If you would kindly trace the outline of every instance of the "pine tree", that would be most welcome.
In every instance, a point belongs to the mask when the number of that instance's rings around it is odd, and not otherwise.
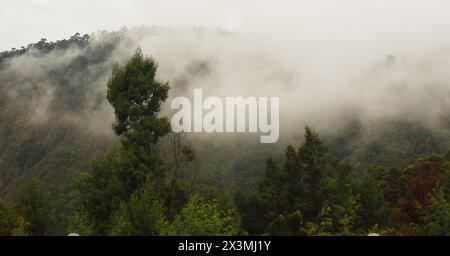
[[[366,171],[361,180],[358,186],[358,192],[360,195],[360,200],[361,206],[358,210],[358,214],[360,217],[360,227],[367,231],[371,228],[377,225],[387,225],[389,222],[390,209],[389,204],[384,198],[384,195],[381,187],[376,179],[376,173],[384,169],[379,167],[375,167]]]
[[[304,218],[307,220],[311,220],[316,218],[322,206],[325,199],[323,184],[323,173],[325,168],[327,148],[319,138],[319,134],[311,130],[310,126],[305,126],[305,140],[298,150],[298,154],[299,168],[304,178],[305,186],[305,199],[307,207],[304,213]]]

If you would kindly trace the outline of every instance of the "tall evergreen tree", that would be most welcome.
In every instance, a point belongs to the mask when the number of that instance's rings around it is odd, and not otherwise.
[[[325,199],[325,195],[323,193],[323,178],[326,161],[327,148],[319,138],[319,134],[311,130],[310,126],[306,126],[305,129],[304,141],[298,150],[298,159],[300,172],[302,173],[306,185],[305,192],[305,199],[307,208],[303,214],[305,219],[310,220],[315,219],[319,213]]]
[[[122,229],[127,227],[123,220],[138,220],[142,223],[141,214],[148,214],[142,207],[149,207],[147,194],[143,197],[137,197],[144,201],[135,203],[136,192],[142,188],[144,184],[150,183],[155,185],[152,192],[161,198],[166,190],[164,179],[164,171],[159,154],[156,148],[156,144],[160,138],[170,132],[170,124],[166,117],[159,117],[160,105],[167,99],[169,87],[167,83],[156,80],[157,65],[154,59],[144,56],[139,47],[135,53],[124,66],[115,65],[108,83],[107,98],[113,107],[116,119],[113,127],[114,131],[121,139],[121,147],[111,149],[105,157],[93,161],[91,170],[84,174],[79,184],[82,206],[86,212],[88,221],[93,227],[94,234],[121,233],[128,233]],[[138,234],[147,234],[149,227],[143,225],[139,230]],[[124,225],[113,229],[112,225],[119,222]],[[128,212],[129,208],[133,208],[136,212]],[[125,212],[129,216],[124,216]]]
[[[379,183],[376,178],[376,174],[385,169],[381,167],[373,167],[366,172],[361,179],[358,186],[357,190],[360,195],[360,200],[361,206],[358,210],[360,224],[359,226],[366,231],[375,226],[379,225],[386,226],[389,222],[389,218],[390,210],[389,203],[385,200],[383,192],[381,187]]]
[[[123,153],[121,179],[126,180],[128,192],[130,194],[142,184],[147,174],[151,173],[151,177],[160,180],[164,174],[158,166],[158,156],[155,150],[155,145],[158,139],[170,132],[170,123],[166,117],[159,117],[160,105],[167,99],[169,87],[167,82],[163,82],[156,80],[156,73],[158,66],[154,59],[144,56],[139,47],[133,57],[122,67],[116,64],[113,68],[112,75],[107,84],[107,98],[114,109],[116,120],[113,127],[116,134],[122,137]]]

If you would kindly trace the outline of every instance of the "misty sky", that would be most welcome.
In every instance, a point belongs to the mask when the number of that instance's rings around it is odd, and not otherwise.
[[[326,58],[330,55],[346,56],[350,53],[359,56],[374,54],[403,53],[433,50],[450,45],[450,1],[442,0],[304,0],[297,1],[239,0],[62,0],[2,0],[0,4],[0,28],[1,34],[0,51],[33,43],[44,37],[50,40],[66,38],[77,32],[90,34],[99,30],[117,30],[124,26],[131,27],[142,25],[183,26],[195,26],[218,27],[240,33],[270,45],[274,48],[285,48],[289,49],[300,48],[305,52],[312,53]]]

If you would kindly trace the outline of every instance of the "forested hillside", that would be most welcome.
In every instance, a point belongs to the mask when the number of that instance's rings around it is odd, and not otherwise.
[[[447,89],[437,93],[446,79],[432,74],[446,73],[432,65],[415,79],[400,78],[392,84],[380,79],[380,72],[390,78],[393,69],[415,69],[419,64],[402,66],[391,56],[375,66],[362,79],[361,99],[366,99],[371,108],[363,108],[364,102],[355,103],[345,116],[333,111],[319,119],[317,114],[328,110],[324,107],[299,108],[291,100],[284,116],[280,141],[275,144],[260,144],[251,134],[171,134],[167,103],[171,97],[189,92],[193,86],[203,86],[217,92],[216,83],[226,86],[226,82],[235,82],[232,73],[246,81],[268,81],[261,90],[289,96],[294,79],[291,70],[268,58],[239,58],[240,72],[228,65],[230,60],[222,60],[215,48],[195,58],[191,58],[192,48],[161,50],[166,38],[170,41],[180,39],[177,35],[182,34],[186,44],[194,47],[200,39],[233,43],[235,35],[221,31],[177,30],[154,27],[84,35],[76,34],[69,39],[52,42],[43,39],[36,43],[0,54],[0,235],[63,235],[74,232],[84,235],[365,235],[373,231],[385,235],[450,235],[450,125]],[[374,109],[381,109],[387,97],[375,92],[393,85],[392,93],[405,94],[407,86],[425,91],[427,96],[420,99],[409,97],[395,104],[394,114],[374,114]],[[194,84],[204,80],[209,82],[199,85]],[[421,88],[422,82],[432,87]],[[430,105],[434,95],[436,105]],[[423,103],[423,109],[415,111]]]

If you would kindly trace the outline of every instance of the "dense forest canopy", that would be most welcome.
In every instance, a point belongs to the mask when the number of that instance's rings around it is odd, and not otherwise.
[[[432,54],[424,59],[387,57],[361,74],[349,85],[321,90],[315,84],[275,57],[261,51],[251,52],[244,43],[241,49],[231,51],[227,44],[238,45],[242,43],[237,34],[203,29],[172,29],[156,27],[134,29],[85,35],[76,34],[69,39],[52,42],[43,39],[27,46],[0,53],[0,133],[0,235],[63,235],[69,232],[91,235],[230,235],[242,234],[263,235],[358,235],[366,233],[448,235],[450,230],[450,133],[448,72],[440,66],[450,60],[450,53],[444,52],[437,57]],[[202,87],[210,95],[252,95],[256,89],[263,95],[281,96],[281,140],[275,145],[261,145],[249,135],[172,134],[166,118],[171,114],[166,103],[171,97],[190,93],[194,87]],[[118,104],[131,97],[141,98],[152,96],[134,104]],[[152,100],[151,108],[143,103]]]

